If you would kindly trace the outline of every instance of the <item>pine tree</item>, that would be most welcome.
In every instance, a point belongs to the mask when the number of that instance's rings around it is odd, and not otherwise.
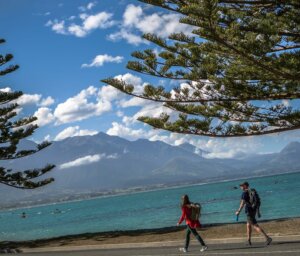
[[[164,86],[146,85],[142,94],[137,93],[133,85],[111,77],[102,81],[129,95],[161,103],[178,113],[177,117],[163,113],[159,118],[141,116],[139,120],[157,128],[179,133],[218,137],[226,137],[260,135],[300,129],[300,113],[299,109],[300,87],[300,0],[142,0],[142,2],[159,7],[181,16],[180,22],[191,26],[191,32],[171,34],[167,40],[152,34],[146,34],[142,37],[160,48],[158,53],[152,49],[133,52],[132,55],[136,60],[128,62],[128,68],[137,72],[161,78],[177,81],[183,85],[174,87],[168,91]]]
[[[28,150],[18,150],[18,145],[21,140],[33,134],[33,132],[39,127],[33,123],[38,119],[35,117],[27,117],[19,119],[16,118],[18,112],[16,112],[18,105],[15,101],[24,94],[21,91],[13,92],[6,90],[0,90],[0,160],[11,160],[21,158],[35,153],[50,145],[50,142],[44,142],[38,145],[36,149]],[[39,168],[22,171],[17,171],[0,166],[0,183],[16,188],[27,189],[32,189],[43,186],[50,183],[55,180],[53,178],[49,178],[41,180],[39,177],[53,169],[56,166],[48,164],[43,168]],[[3,68],[0,72],[0,78],[18,69],[19,65],[11,65]],[[9,63],[13,58],[13,54],[7,54],[5,55],[0,55],[0,66],[3,66]],[[0,44],[5,42],[5,39],[0,39]]]

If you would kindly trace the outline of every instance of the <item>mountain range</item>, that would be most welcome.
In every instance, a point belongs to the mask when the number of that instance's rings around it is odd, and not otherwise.
[[[6,197],[1,197],[0,202],[3,207],[18,205],[75,199],[108,193],[124,191],[130,189],[142,189],[154,187],[194,183],[254,176],[267,175],[300,171],[300,142],[291,142],[279,153],[260,155],[253,155],[240,159],[208,159],[204,157],[207,152],[186,143],[178,146],[172,146],[160,141],[151,141],[143,139],[131,141],[115,136],[110,136],[104,133],[91,136],[71,137],[60,141],[56,141],[49,147],[33,155],[13,161],[2,161],[1,165],[16,170],[23,170],[36,167],[42,167],[47,163],[55,164],[57,167],[47,175],[55,178],[55,182],[47,186],[34,190],[20,190],[1,185],[0,192]],[[22,149],[29,149],[35,147],[35,142],[25,140],[18,146]]]

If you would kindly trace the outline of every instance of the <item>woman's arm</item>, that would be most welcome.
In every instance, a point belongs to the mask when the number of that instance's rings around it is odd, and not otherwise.
[[[180,225],[186,217],[186,208],[184,207],[182,207],[182,214],[177,224],[178,225]]]

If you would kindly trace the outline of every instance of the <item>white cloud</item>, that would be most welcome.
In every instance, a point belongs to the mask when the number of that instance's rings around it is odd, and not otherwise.
[[[84,30],[81,26],[74,24],[70,25],[68,28],[68,32],[71,34],[76,36],[77,37],[85,37],[87,35],[87,31]]]
[[[115,78],[123,81],[130,84],[134,85],[135,87],[142,86],[143,82],[141,78],[137,76],[133,75],[129,73],[127,73],[123,75],[119,75],[115,76]]]
[[[135,140],[141,138],[148,138],[149,134],[143,129],[142,128],[138,129],[133,129],[116,122],[113,122],[111,128],[107,130],[107,134],[117,136],[123,137],[131,140]]]
[[[109,85],[105,85],[107,86],[102,86],[99,91],[98,95],[100,99],[104,102],[111,103],[111,102],[120,98],[124,97],[124,94],[120,92],[120,91],[113,87]]]
[[[256,140],[252,137],[248,137],[250,138],[228,138],[224,139],[212,138],[208,140],[204,143],[204,141],[202,141],[202,143],[201,148],[209,152],[205,157],[210,158],[242,158],[246,156],[247,155],[255,154],[259,153],[259,149],[263,146],[262,145],[259,141],[260,140]]]
[[[144,40],[140,35],[132,34],[134,33],[130,32],[126,29],[122,28],[120,31],[110,34],[109,34],[107,38],[112,41],[115,42],[123,39],[127,41],[130,44],[136,45],[136,46],[142,43],[148,44],[148,41]]]
[[[38,94],[24,94],[16,100],[17,104],[21,105],[22,106],[32,104],[38,104],[41,99],[42,95]]]
[[[38,106],[45,107],[52,105],[54,103],[54,99],[53,98],[49,96],[46,98],[42,98],[42,95],[40,94],[24,94],[17,99],[15,101],[18,105],[22,106],[26,105],[30,105],[34,104]],[[0,89],[0,92],[12,92],[12,89],[8,87],[6,88],[4,88]]]
[[[99,67],[104,65],[104,63],[120,63],[122,62],[124,58],[122,56],[118,56],[114,57],[106,54],[102,55],[97,55],[90,64],[82,64],[81,68],[82,66],[83,68],[92,67]]]
[[[37,117],[37,121],[34,122],[39,126],[43,126],[48,124],[54,122],[55,118],[53,114],[51,109],[44,107],[40,107],[34,114],[34,116]]]
[[[51,96],[46,97],[48,98],[43,98],[39,104],[40,106],[45,107],[49,106],[53,104],[54,104],[55,101],[54,100]]]
[[[90,10],[96,6],[97,2],[91,2],[86,5],[87,6],[82,6],[78,7],[79,10],[83,12],[89,10]]]
[[[88,3],[88,4],[86,8],[89,10],[91,10],[96,4],[96,2],[92,2]]]
[[[136,6],[132,4],[131,4],[129,5],[128,5],[123,15],[124,26],[128,26],[130,27],[134,25],[139,23],[143,15],[143,11],[141,6]]]
[[[50,134],[48,134],[44,137],[44,141],[51,141],[51,137]]]
[[[88,165],[92,163],[98,162],[106,155],[102,154],[96,154],[94,155],[90,155],[83,157],[77,159],[60,165],[59,168],[61,169],[65,169],[73,167],[76,167],[84,165]]]
[[[114,154],[112,154],[105,157],[108,159],[116,159],[120,156],[116,153]]]
[[[188,143],[196,147],[195,153],[207,158],[243,158],[250,155],[261,153],[262,144],[260,140],[255,139],[251,137],[245,138],[230,138],[226,139],[201,137],[184,134],[172,133],[157,129],[150,128],[146,125],[140,125],[136,120],[135,114],[134,116],[123,116],[122,123],[114,122],[112,123],[112,127],[107,130],[107,134],[112,135],[119,136],[130,140],[134,140],[142,138],[152,141],[162,141],[168,144],[176,146],[180,145],[184,143]],[[205,154],[202,154],[201,150],[209,152]]]
[[[78,126],[72,126],[65,129],[56,136],[54,140],[57,141],[65,139],[69,137],[80,136],[94,135],[98,133],[98,131],[94,130],[80,129],[80,127]]]
[[[78,94],[72,97],[68,98],[65,102],[58,104],[54,112],[54,116],[56,117],[56,124],[71,123],[69,122],[81,121],[88,118],[95,116],[99,116],[106,112],[112,110],[112,102],[117,99],[125,96],[120,92],[111,86],[107,85],[100,88],[97,88],[93,86],[89,86],[88,88],[83,90]]]
[[[98,98],[98,89],[93,86],[91,86],[86,89],[82,90],[79,94],[66,100],[65,102],[58,104],[54,112],[54,114],[57,119],[57,124],[79,121],[86,119],[92,116],[98,116],[105,112],[106,112],[112,109],[111,103]]]
[[[86,36],[94,30],[99,29],[105,29],[115,25],[115,21],[112,20],[113,13],[104,12],[100,12],[94,15],[89,15],[85,13],[82,13],[78,16],[80,16],[81,22],[80,24],[73,23],[66,25],[65,20],[60,21],[56,19],[52,21],[53,20],[49,20],[46,24],[46,26],[50,26],[53,31],[59,34],[68,35],[73,35],[77,37],[84,37]],[[74,18],[70,19],[74,21]]]
[[[0,88],[0,92],[8,93],[13,91],[12,90],[12,89],[8,87],[4,88]]]
[[[154,13],[149,15],[145,14],[141,6],[137,6],[129,3],[123,15],[123,22],[120,27],[120,31],[113,33],[108,36],[109,39],[115,41],[122,39],[126,40],[128,43],[136,45],[148,42],[141,38],[140,34],[151,33],[155,34],[162,37],[167,38],[170,34],[175,33],[184,32],[190,34],[192,30],[192,26],[180,23],[179,20],[181,15],[175,14],[168,14]]]
[[[138,121],[133,117],[127,116],[123,116],[122,121],[126,126],[130,126],[130,125],[135,123]]]
[[[74,23],[68,24],[67,25],[65,20],[58,21],[57,19],[53,20],[49,20],[46,24],[46,26],[49,26],[55,32],[59,34],[69,35],[73,35],[77,37],[84,37],[86,36],[94,30],[99,29],[105,29],[115,25],[115,21],[112,20],[113,13],[104,12],[100,12],[98,13],[93,15],[89,15],[85,13],[81,13],[80,15],[81,23],[79,24]],[[70,17],[73,17],[68,19],[69,20],[74,20],[73,16]]]
[[[83,23],[83,29],[89,32],[90,31],[99,28],[103,29],[108,28],[115,24],[115,22],[111,20],[113,14],[105,12],[100,12],[100,13],[86,17],[86,18]]]
[[[118,154],[114,153],[116,154],[105,155],[107,154],[102,154],[88,155],[84,157],[78,158],[74,160],[60,165],[59,167],[60,169],[64,169],[81,166],[84,165],[88,165],[93,163],[98,162],[103,159],[116,159],[118,158]]]
[[[118,117],[123,117],[124,116],[124,112],[120,111],[117,111],[116,114]]]
[[[59,21],[56,19],[52,21],[50,20],[46,23],[46,27],[47,26],[51,27],[52,30],[58,34],[63,34],[63,35],[67,34],[65,26],[65,21],[61,20],[63,21]]]

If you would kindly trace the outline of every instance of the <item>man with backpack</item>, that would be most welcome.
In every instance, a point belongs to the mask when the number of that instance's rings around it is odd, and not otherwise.
[[[248,235],[247,245],[251,246],[252,245],[251,241],[252,225],[256,231],[262,234],[263,234],[266,239],[265,245],[270,245],[272,241],[272,238],[266,234],[264,230],[258,225],[256,218],[256,213],[260,218],[260,211],[259,213],[260,203],[260,199],[258,194],[256,190],[254,189],[250,189],[249,186],[249,182],[245,182],[241,184],[240,183],[240,187],[243,191],[241,198],[240,206],[238,210],[236,212],[237,217],[238,217],[244,206],[245,208],[245,212],[247,216],[247,237]]]

